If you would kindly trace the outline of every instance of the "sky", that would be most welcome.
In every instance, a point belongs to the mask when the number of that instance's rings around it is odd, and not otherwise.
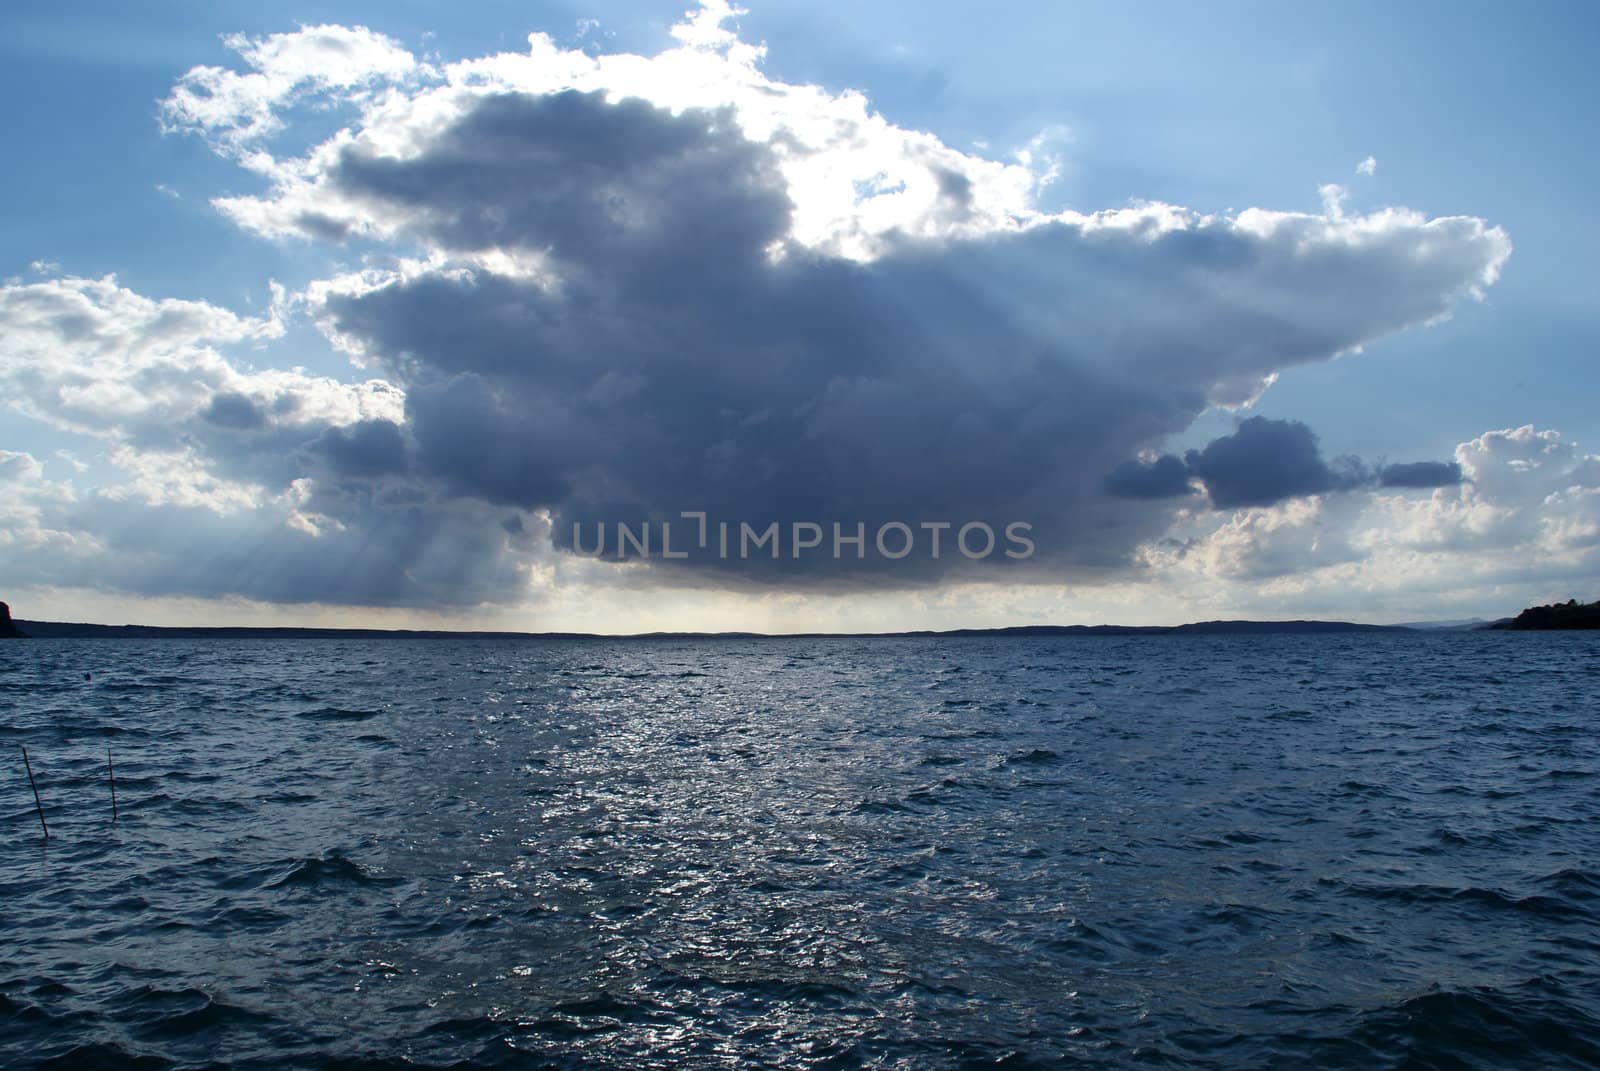
[[[26,4],[10,9],[0,52],[8,167],[0,170],[0,590],[20,619],[631,632],[664,630],[867,631],[1041,623],[1157,624],[1230,617],[1406,621],[1505,616],[1534,603],[1600,594],[1600,418],[1591,369],[1600,323],[1592,282],[1596,11],[1591,4],[1485,5],[1037,4],[987,16],[957,4],[568,4]]]

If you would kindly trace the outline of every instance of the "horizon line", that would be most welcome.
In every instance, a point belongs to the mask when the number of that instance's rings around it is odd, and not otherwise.
[[[216,625],[212,626],[120,624],[13,619],[16,628],[32,632],[32,638],[278,638],[566,639],[822,639],[1018,637],[1061,635],[1152,635],[1468,631],[1506,619],[1473,619],[1467,624],[1432,625],[1428,623],[1388,624],[1316,619],[1216,619],[1171,625],[1073,624],[1041,624],[876,631],[805,631],[788,633],[735,630],[706,631],[700,630],[615,633],[558,630],[544,631],[373,628],[369,627]]]

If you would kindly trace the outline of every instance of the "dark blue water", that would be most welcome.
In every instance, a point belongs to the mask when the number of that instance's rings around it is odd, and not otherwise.
[[[770,641],[27,641],[0,647],[0,1066],[31,1067],[1030,1067],[1562,1068],[1600,1066],[1600,635],[1507,634]],[[30,752],[53,836],[43,845],[18,745]],[[105,748],[116,761],[120,822],[111,825]]]

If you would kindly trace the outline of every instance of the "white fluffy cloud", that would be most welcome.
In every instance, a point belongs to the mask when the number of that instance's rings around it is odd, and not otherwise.
[[[569,90],[642,100],[679,114],[688,109],[724,110],[748,139],[770,146],[795,202],[792,238],[810,247],[857,258],[871,257],[889,234],[977,235],[1020,226],[1037,217],[1030,196],[1047,172],[955,151],[929,134],[899,128],[871,110],[863,95],[771,81],[758,67],[765,50],[741,42],[721,25],[732,9],[711,2],[674,30],[679,46],[654,56],[604,55],[561,49],[545,34],[531,34],[526,53],[502,53],[435,66],[418,62],[388,40],[361,28],[316,27],[259,40],[236,37],[228,41],[252,70],[242,74],[215,67],[196,68],[182,79],[163,106],[173,127],[201,132],[224,154],[244,157],[274,179],[270,194],[217,199],[218,207],[248,228],[269,235],[396,237],[407,222],[328,181],[345,151],[398,160],[423,152],[434,137],[472,112],[486,97],[510,93],[542,96]],[[358,106],[359,121],[298,157],[277,158],[266,143],[283,128],[286,107],[313,102]]]
[[[371,420],[398,420],[404,403],[401,393],[383,381],[345,383],[291,369],[244,371],[222,352],[280,337],[284,329],[276,313],[265,318],[243,317],[205,302],[147,298],[120,286],[114,278],[90,279],[67,277],[0,287],[0,333],[7,351],[0,365],[0,387],[11,409],[48,425],[108,440],[114,461],[134,474],[134,484],[146,499],[239,508],[254,504],[250,488],[218,477],[213,470],[228,467],[230,451],[226,439],[241,433],[265,434],[279,428],[291,436]]]
[[[42,466],[30,453],[4,450],[0,450],[0,483],[17,485],[30,483],[39,479],[42,474]]]
[[[1600,583],[1600,455],[1586,454],[1554,432],[1529,426],[1486,433],[1457,447],[1455,456],[1463,477],[1459,485],[1438,488],[1425,495],[1383,493],[1312,496],[1235,512],[1220,525],[1203,513],[1182,516],[1174,538],[1150,544],[1143,555],[1152,583],[1215,593],[1239,585],[1258,594],[1282,593],[1371,607],[1375,600],[1403,608],[1407,599],[1431,603],[1443,597],[1467,608],[1492,600],[1507,603],[1587,594],[1569,587]]]
[[[0,397],[15,412],[94,442],[110,474],[85,487],[81,462],[63,479],[49,479],[44,463],[27,451],[0,450],[0,581],[11,587],[90,587],[142,596],[239,596],[260,601],[449,608],[520,600],[551,573],[548,526],[541,518],[435,492],[406,478],[403,392],[379,378],[345,382],[291,368],[251,369],[256,345],[282,336],[281,308],[264,318],[243,317],[205,302],[150,299],[105,279],[61,278],[0,286]]]
[[[251,163],[264,164],[266,159],[252,155],[255,145],[284,129],[282,110],[308,99],[359,100],[373,88],[403,80],[421,71],[413,55],[385,36],[362,27],[320,25],[258,38],[237,34],[227,36],[224,43],[238,54],[249,70],[242,72],[215,66],[193,67],[173,88],[163,105],[163,119],[167,129],[200,132],[231,154],[246,157]]]

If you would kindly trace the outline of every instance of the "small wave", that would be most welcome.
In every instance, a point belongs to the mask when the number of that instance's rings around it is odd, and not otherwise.
[[[16,1000],[0,992],[0,1021],[31,1028],[55,1030],[66,1028],[86,1018],[81,1014],[48,1010],[36,1004]]]
[[[477,1016],[475,1017],[458,1017],[441,1020],[429,1024],[419,1031],[419,1036],[426,1038],[443,1037],[460,1041],[483,1041],[495,1039],[501,1036],[506,1025],[491,1016]]]
[[[1474,886],[1454,887],[1421,884],[1391,885],[1346,884],[1345,889],[1352,894],[1379,900],[1391,900],[1420,905],[1466,905],[1498,910],[1523,912],[1550,919],[1567,917],[1576,913],[1574,908],[1557,898],[1544,895],[1515,896],[1495,889]]]
[[[1587,902],[1600,899],[1600,875],[1592,871],[1575,868],[1567,868],[1545,876],[1539,880],[1538,884],[1549,891],[1566,899]]]
[[[172,1006],[171,1010],[152,1018],[145,1018],[135,1028],[136,1035],[147,1039],[184,1038],[235,1025],[261,1026],[273,1022],[270,1016],[221,1001],[200,990],[190,989],[171,993],[158,993],[148,1002],[156,1007]],[[147,1016],[151,1008],[129,1009],[140,1016]]]
[[[1506,845],[1506,838],[1501,832],[1465,832],[1445,827],[1440,827],[1433,830],[1430,835],[1438,844],[1438,849],[1423,848],[1422,851],[1435,851],[1447,853],[1453,850],[1465,847],[1486,848],[1500,847]]]
[[[311,857],[293,861],[289,870],[277,879],[267,883],[266,888],[315,887],[330,884],[382,885],[393,883],[393,879],[389,879],[339,854],[333,854],[320,857]]]
[[[93,1068],[99,1071],[161,1071],[178,1066],[174,1061],[145,1054],[135,1054],[115,1044],[95,1042],[75,1046],[36,1064],[40,1071],[80,1071],[85,1068]]]
[[[332,722],[355,722],[364,721],[378,716],[378,711],[355,710],[326,706],[298,713],[296,717],[309,720]]]
[[[533,1024],[533,1029],[543,1036],[558,1039],[571,1039],[613,1032],[632,1024],[663,1025],[675,1022],[677,1017],[660,1004],[644,999],[625,999],[603,991],[592,997],[562,1002],[551,1008],[548,1014]]]
[[[117,726],[98,719],[79,716],[65,716],[57,714],[48,718],[48,730],[59,737],[74,738],[115,738],[127,736],[145,737],[151,735],[147,730]],[[39,729],[19,726],[0,727],[0,735],[26,739],[38,733]]]
[[[1428,1053],[1428,1066],[1475,1068],[1525,1066],[1582,1068],[1600,1065],[1600,1024],[1572,1003],[1564,988],[1541,978],[1507,988],[1440,989],[1364,1013],[1350,1039],[1386,1059],[1370,1062],[1410,1066],[1405,1054]]]
[[[1294,722],[1314,720],[1316,716],[1312,711],[1301,709],[1291,709],[1281,710],[1270,711],[1266,716],[1267,720]]]
[[[863,814],[892,814],[909,812],[911,808],[901,802],[890,800],[866,800],[857,804],[854,808],[854,813]]]
[[[1005,765],[1034,765],[1051,764],[1060,761],[1061,756],[1055,751],[1042,748],[1035,748],[1029,751],[1013,755],[1005,760]]]
[[[231,907],[216,914],[209,921],[211,926],[234,927],[245,929],[274,929],[292,920],[290,916],[272,909],[256,907]]]
[[[180,770],[168,772],[162,775],[162,779],[167,780],[190,783],[212,783],[222,780],[220,775],[207,772],[192,772]]]

